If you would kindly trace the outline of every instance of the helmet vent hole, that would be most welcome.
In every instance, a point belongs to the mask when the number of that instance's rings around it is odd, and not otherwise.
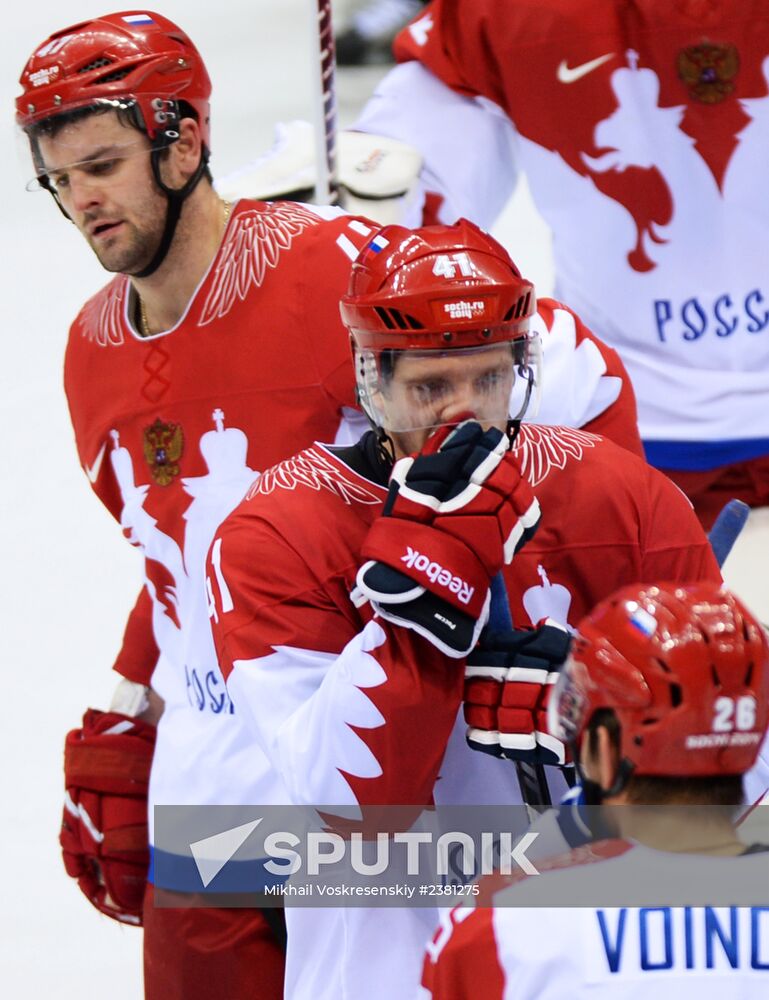
[[[671,673],[670,667],[666,664],[664,660],[655,657],[654,661],[661,670],[666,673]]]
[[[375,307],[376,312],[382,321],[388,329],[398,329],[402,330],[413,329],[424,329],[423,325],[411,315],[403,313],[396,309],[386,309],[382,307]]]
[[[124,79],[131,71],[123,69],[124,70],[118,70],[112,73],[99,77],[97,82],[100,84],[104,84],[113,82]]]
[[[78,73],[84,73],[91,72],[102,67],[112,65],[113,61],[105,57],[101,57],[78,69]]]
[[[710,667],[711,675],[712,680],[715,686],[720,687],[721,683],[720,679],[714,664],[711,663]]]
[[[750,687],[752,682],[752,677],[753,673],[754,665],[753,661],[751,661],[748,666],[744,680],[744,684],[746,687]]]
[[[671,682],[670,687],[671,706],[674,708],[678,707],[683,701],[682,691],[680,685]]]
[[[391,309],[390,314],[395,324],[399,329],[403,330],[408,328],[408,324],[402,313],[396,309]]]
[[[531,292],[528,292],[524,295],[519,297],[516,303],[506,316],[506,319],[519,318],[526,315],[528,313],[531,296]]]
[[[388,329],[394,329],[395,325],[389,315],[387,310],[380,307],[375,307],[375,311],[384,324]]]

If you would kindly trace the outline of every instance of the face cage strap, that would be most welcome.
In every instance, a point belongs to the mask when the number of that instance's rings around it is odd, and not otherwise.
[[[153,149],[151,153],[151,166],[157,184],[166,196],[167,202],[166,219],[163,233],[157,249],[150,263],[142,270],[131,275],[135,278],[144,278],[155,272],[164,260],[173,240],[184,202],[200,181],[207,165],[209,156],[207,149],[204,145],[197,168],[184,187],[178,190],[171,189],[163,182],[160,171],[160,161],[162,149]]]
[[[390,466],[394,465],[395,459],[395,447],[392,439],[383,427],[375,422],[363,404],[360,389],[356,384],[356,400],[376,438],[378,452],[383,461]]]
[[[519,428],[529,406],[533,389],[533,382],[532,378],[527,378],[526,383],[525,398],[522,405],[519,410],[519,415],[509,421],[510,424],[515,425]],[[531,373],[531,367],[527,365],[527,370]]]
[[[618,766],[614,781],[608,789],[604,789],[599,783],[586,777],[579,761],[579,748],[575,741],[570,741],[569,748],[575,765],[575,769],[579,784],[583,791],[585,804],[589,806],[600,806],[607,797],[613,797],[620,794],[625,788],[634,770],[634,764],[626,758],[622,758]]]

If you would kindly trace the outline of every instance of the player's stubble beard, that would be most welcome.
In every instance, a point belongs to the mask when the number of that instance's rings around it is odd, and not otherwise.
[[[137,221],[123,220],[122,231],[114,236],[96,244],[89,237],[85,237],[103,268],[110,273],[135,274],[143,270],[152,259],[160,243],[165,225],[166,200],[161,194],[149,200],[139,209]]]

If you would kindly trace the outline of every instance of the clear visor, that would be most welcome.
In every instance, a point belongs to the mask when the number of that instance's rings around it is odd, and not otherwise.
[[[130,123],[140,124],[141,118],[134,98],[120,99],[100,99],[84,105],[64,108],[61,112],[37,125],[17,129],[17,148],[25,166],[26,190],[57,189],[65,185],[68,173],[79,169],[95,176],[105,172],[117,162],[134,156],[147,155],[151,150],[146,137]],[[179,133],[168,128],[163,134],[163,140],[154,145],[164,145]],[[157,113],[159,119],[168,114],[169,122],[175,118],[173,111],[160,108]],[[118,112],[120,122],[108,116],[109,112]],[[29,178],[30,152],[34,176]],[[163,105],[173,108],[173,102],[161,101]]]
[[[393,434],[434,429],[452,422],[458,415],[470,413],[482,424],[504,428],[509,420],[535,415],[539,402],[541,362],[540,343],[537,334],[529,334],[526,338],[476,347],[432,350],[356,349],[355,358],[357,385],[361,404],[374,424]]]

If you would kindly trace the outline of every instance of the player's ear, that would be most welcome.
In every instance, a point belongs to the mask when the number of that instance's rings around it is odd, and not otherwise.
[[[194,118],[189,117],[180,119],[179,126],[180,138],[169,147],[169,167],[174,176],[168,180],[172,187],[182,186],[196,172],[202,153],[202,140],[199,124]]]
[[[596,744],[597,752],[595,760],[598,781],[602,789],[607,790],[614,785],[620,761],[619,749],[608,728],[600,724],[596,729]]]

